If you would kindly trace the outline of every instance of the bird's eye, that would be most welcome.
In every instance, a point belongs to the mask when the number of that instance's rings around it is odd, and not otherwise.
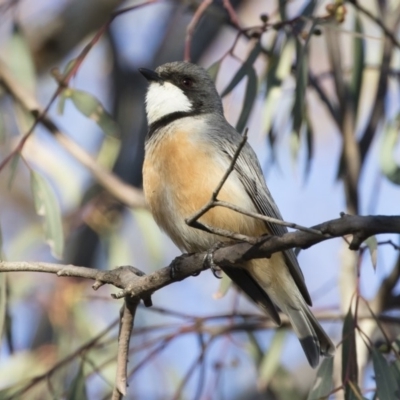
[[[183,84],[181,85],[187,88],[189,88],[193,87],[194,82],[193,79],[186,77],[184,78],[183,78],[181,83]]]

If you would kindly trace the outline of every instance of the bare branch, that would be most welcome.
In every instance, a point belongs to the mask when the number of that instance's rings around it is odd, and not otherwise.
[[[244,242],[232,244],[225,244],[214,252],[214,262],[220,266],[238,266],[251,259],[268,257],[274,253],[298,247],[307,248],[326,240],[336,237],[341,237],[345,235],[354,235],[349,247],[353,250],[357,250],[363,241],[373,235],[384,233],[400,233],[400,216],[355,216],[345,215],[340,218],[314,226],[313,229],[321,231],[324,235],[301,231],[289,232],[281,236],[264,236],[258,239],[255,244]],[[113,295],[114,299],[128,296],[141,298],[147,305],[151,305],[149,297],[155,291],[176,281],[182,280],[205,269],[204,263],[205,252],[179,256],[168,266],[146,276],[139,270],[130,266],[121,267],[108,271],[103,271],[69,265],[63,265],[47,263],[11,262],[0,262],[0,272],[23,271],[32,271],[54,273],[60,276],[71,276],[95,280],[94,288],[99,288],[103,284],[111,284],[122,289],[119,293]],[[171,277],[171,268],[174,272],[174,278]]]
[[[202,0],[201,4],[199,6],[193,16],[192,19],[188,25],[186,31],[185,45],[184,56],[184,60],[186,61],[190,61],[190,55],[191,43],[194,31],[201,17],[205,12],[208,7],[212,4],[213,0]]]
[[[129,347],[130,339],[133,327],[136,310],[139,303],[138,298],[133,298],[125,297],[125,301],[121,311],[121,315],[120,328],[118,340],[117,369],[115,386],[113,391],[112,400],[117,400],[126,395],[127,379],[127,370]]]

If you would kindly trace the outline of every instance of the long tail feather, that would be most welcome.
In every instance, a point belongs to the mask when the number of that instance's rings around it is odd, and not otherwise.
[[[320,355],[327,356],[333,356],[335,351],[335,347],[314,316],[303,299],[298,299],[298,307],[287,306],[284,311],[288,316],[295,332],[302,346],[308,361],[311,367],[315,368],[319,365]]]

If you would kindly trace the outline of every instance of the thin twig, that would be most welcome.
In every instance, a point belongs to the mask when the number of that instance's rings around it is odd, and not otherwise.
[[[213,0],[203,0],[193,15],[192,19],[188,25],[186,29],[185,47],[184,52],[184,60],[186,61],[190,61],[190,57],[191,43],[194,31],[201,17],[205,12],[208,7],[212,4]]]
[[[285,221],[257,213],[253,213],[231,203],[220,200],[214,201],[214,207],[219,206],[224,207],[245,215],[258,219],[262,220],[269,223],[285,226],[291,228],[310,233],[320,235],[325,235],[320,231],[315,229],[302,226],[295,223]]]
[[[117,368],[115,386],[113,391],[112,400],[118,400],[126,395],[127,381],[127,372],[128,356],[130,339],[133,327],[136,310],[139,303],[138,298],[125,297],[125,301],[121,312],[120,329],[118,339]]]
[[[225,172],[221,180],[212,194],[211,198],[207,204],[199,210],[191,217],[184,221],[190,226],[202,216],[209,210],[213,207],[213,203],[217,200],[217,196],[231,173],[234,169],[235,165],[240,153],[244,146],[247,141],[247,135],[248,129],[246,128],[241,141],[234,154],[230,164],[228,168]]]
[[[223,0],[223,6],[227,11],[228,12],[231,24],[237,28],[238,30],[242,30],[241,29],[239,21],[237,14],[229,0]]]

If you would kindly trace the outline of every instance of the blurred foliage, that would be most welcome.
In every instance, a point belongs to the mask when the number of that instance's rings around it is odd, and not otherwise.
[[[318,139],[325,134],[316,130],[323,118],[325,128],[336,131],[342,148],[337,157],[338,176],[342,183],[348,212],[360,212],[363,173],[367,170],[368,157],[379,157],[379,183],[384,180],[400,186],[399,139],[399,45],[400,2],[381,0],[360,1],[285,1],[255,2],[233,2],[240,21],[249,13],[257,16],[257,23],[239,27],[223,6],[230,2],[213,1],[193,35],[191,54],[206,55],[207,45],[218,42],[218,55],[208,70],[214,81],[225,80],[221,96],[230,101],[242,96],[236,118],[236,130],[244,132],[258,106],[262,111],[262,128],[272,165],[277,166],[279,148],[284,147],[296,167],[304,160],[304,181],[312,174]],[[365,335],[358,320],[360,288],[356,292],[337,339],[341,360],[325,359],[313,378],[307,365],[297,372],[284,360],[287,332],[284,328],[275,331],[267,345],[258,341],[259,315],[239,315],[233,306],[231,313],[218,317],[188,315],[164,308],[138,312],[130,350],[129,376],[132,382],[128,398],[148,399],[163,398],[196,398],[296,399],[327,399],[339,392],[347,399],[375,398],[385,400],[400,399],[399,296],[394,290],[399,278],[394,266],[395,281],[377,303],[392,305],[377,310],[378,318],[371,314],[374,336]],[[145,48],[143,57],[152,68],[162,53],[184,52],[186,29],[201,1],[163,3],[159,8],[139,14],[150,5],[123,12],[105,30],[104,21],[91,21],[97,10],[80,11],[75,25],[63,27],[61,22],[79,2],[58,2],[53,14],[45,17],[38,12],[51,6],[44,0],[35,12],[28,2],[2,1],[0,11],[9,23],[0,45],[0,57],[20,85],[43,101],[51,121],[61,122],[77,143],[99,163],[140,187],[140,168],[132,169],[132,158],[139,166],[143,158],[143,133],[146,129],[143,114],[144,88],[137,80],[136,60],[130,65],[122,47],[133,45]],[[1,209],[0,221],[4,239],[0,240],[1,260],[7,259],[76,260],[93,268],[108,268],[117,261],[147,266],[150,271],[162,265],[172,254],[166,249],[156,227],[143,209],[128,213],[118,199],[110,198],[83,167],[61,150],[52,126],[38,110],[22,106],[16,93],[4,88],[0,104]],[[103,294],[94,297],[87,283],[65,278],[56,280],[33,274],[0,274],[0,334],[3,340],[0,355],[0,399],[109,399],[113,386],[116,359],[118,306]],[[177,354],[185,367],[187,343],[173,347],[173,343],[188,334],[196,338],[190,349],[201,356],[184,372],[169,359]],[[61,54],[57,41],[67,32],[80,33],[80,42],[71,53]],[[377,238],[366,241],[374,269],[379,262]],[[122,86],[134,85],[134,92],[118,99],[117,81],[123,75],[126,79]],[[224,274],[215,298],[231,294],[229,279]],[[209,357],[208,343],[221,342],[221,358]],[[131,25],[149,25],[148,32],[132,37],[127,22]],[[359,365],[357,338],[363,340],[367,355],[363,365]],[[390,329],[379,320],[390,311],[394,316]],[[55,38],[40,43],[40,26]],[[90,84],[78,78],[85,67],[89,69]],[[58,57],[57,68],[49,72],[48,62]],[[52,102],[56,100],[64,119],[53,111]],[[134,386],[140,373],[145,391]],[[215,32],[206,31],[210,21],[217,21]],[[93,119],[100,131],[86,133],[94,127],[86,119]],[[386,341],[386,352],[376,345],[378,339]],[[373,382],[363,374],[371,367]],[[246,333],[235,335],[235,323]],[[88,24],[96,36],[86,37]],[[131,135],[119,131],[128,124]],[[228,345],[240,354],[232,358]],[[233,35],[215,35],[220,29]],[[149,42],[149,36],[158,38],[156,44]],[[134,2],[115,3],[130,7]],[[128,150],[129,161],[121,155]],[[49,94],[56,87],[51,103]],[[76,194],[67,199],[65,192]]]

